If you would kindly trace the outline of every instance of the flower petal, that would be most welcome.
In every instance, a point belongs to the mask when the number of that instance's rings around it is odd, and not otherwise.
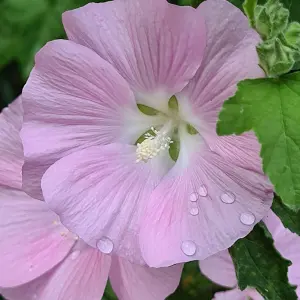
[[[220,285],[228,287],[235,287],[237,284],[237,280],[235,270],[232,259],[228,251],[229,250],[224,250],[203,260],[199,261],[199,265],[202,273],[206,276],[212,281]]]
[[[84,300],[101,299],[105,288],[110,267],[111,258],[104,255],[99,251],[89,247],[84,247],[81,251],[77,250],[74,251],[58,266],[55,269],[34,281],[19,287],[10,289],[5,289],[1,291],[5,297],[11,300],[30,300],[34,299],[51,300],[71,300],[69,299]]]
[[[19,96],[11,103],[10,103],[8,107],[3,109],[1,113],[1,114],[3,117],[5,119],[14,126],[16,130],[20,131],[21,127],[22,127],[23,117],[23,112],[22,101],[21,96]]]
[[[248,289],[241,291],[240,289],[236,288],[228,291],[215,293],[213,300],[249,300]],[[251,299],[256,300],[263,300],[263,299],[259,294],[260,298],[252,298],[251,296]],[[258,294],[256,291],[255,292]]]
[[[140,241],[143,255],[146,261],[150,266],[159,267],[171,265],[175,263],[193,260],[201,260],[220,251],[227,249],[238,239],[248,234],[256,223],[264,217],[270,208],[273,196],[270,192],[270,186],[266,178],[261,174],[235,166],[215,153],[206,148],[205,144],[188,144],[191,142],[180,138],[182,146],[179,157],[174,167],[164,178],[160,184],[153,192],[147,206],[140,236]]]
[[[69,252],[75,241],[74,236],[66,234],[62,236],[60,233],[62,227],[54,223],[58,218],[53,212],[49,210],[44,202],[32,199],[23,192],[16,190],[10,190],[6,188],[0,188],[0,266],[0,287],[12,287],[26,283],[34,279],[48,271],[62,260]]]
[[[25,163],[23,171],[25,188],[28,193],[36,198],[41,198],[40,181],[43,174],[49,166],[62,157],[77,150],[93,145],[110,143],[117,140],[135,142],[138,137],[132,137],[127,131],[127,122],[131,122],[131,118],[137,114],[141,114],[136,105],[133,94],[124,79],[115,71],[113,67],[88,48],[76,44],[70,41],[59,40],[48,43],[36,56],[36,64],[23,91],[24,123],[21,135],[24,146],[25,158]]]
[[[178,100],[182,105],[183,114],[190,122],[195,121],[192,125],[198,129],[202,134],[214,132],[218,115],[224,101],[228,98],[234,95],[239,81],[248,78],[264,77],[264,73],[258,64],[258,56],[256,50],[256,46],[260,40],[259,36],[254,30],[250,28],[246,16],[237,8],[229,2],[225,0],[206,0],[197,9],[201,15],[205,18],[207,30],[207,43],[204,56],[202,63],[195,76],[190,82],[188,86],[177,96]],[[191,116],[190,111],[192,111],[194,116]]]
[[[124,300],[162,300],[164,299],[175,291],[179,284],[183,265],[178,264],[167,268],[151,268],[133,264],[121,258],[113,258],[112,263],[111,270],[109,275],[112,286],[118,298]]]
[[[271,210],[263,220],[266,225],[271,233],[274,240],[274,244],[276,248],[282,256],[291,261],[292,263],[288,270],[288,274],[289,282],[294,285],[300,286],[300,272],[299,274],[300,266],[300,238],[297,234],[293,233],[288,229],[284,227],[278,216],[277,217]],[[297,294],[300,298],[300,288],[297,288]]]
[[[147,163],[136,163],[136,147],[116,144],[91,147],[64,157],[49,168],[42,179],[42,187],[45,200],[60,217],[63,224],[73,232],[78,234],[83,240],[93,247],[97,247],[104,252],[117,254],[139,263],[143,262],[141,257],[137,238],[140,220],[145,204],[148,200],[150,194],[166,171],[163,166],[164,161],[158,157]]]
[[[157,92],[166,92],[164,105],[167,105],[168,97],[181,90],[193,76],[200,65],[205,46],[205,26],[203,17],[194,9],[190,7],[180,7],[170,4],[163,0],[151,0],[147,1],[135,0],[128,1],[114,1],[98,4],[92,3],[80,8],[64,13],[63,22],[69,39],[91,48],[103,58],[112,64],[129,83],[135,92],[146,94]],[[153,101],[153,107],[160,108],[162,104],[158,98],[157,101]]]
[[[14,188],[21,188],[22,186],[21,172],[23,161],[23,151],[20,137],[19,136],[19,131],[21,127],[22,121],[22,114],[23,116],[21,98],[19,98],[10,104],[8,108],[4,108],[0,115],[0,141],[1,139],[0,148],[0,186],[6,186]]]

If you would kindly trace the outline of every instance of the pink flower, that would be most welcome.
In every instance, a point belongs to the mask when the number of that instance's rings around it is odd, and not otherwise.
[[[217,116],[225,99],[234,94],[237,82],[245,78],[264,76],[259,66],[255,47],[259,40],[258,35],[249,28],[247,18],[236,8],[225,0],[207,0],[197,9],[174,6],[163,0],[118,0],[100,4],[92,4],[63,14],[63,22],[70,41],[59,40],[48,43],[36,56],[36,64],[24,89],[24,126],[21,133],[25,152],[24,188],[32,196],[45,200],[67,228],[78,235],[90,246],[98,248],[103,238],[112,242],[111,252],[132,261],[158,267],[196,259],[203,259],[230,246],[239,238],[245,236],[270,208],[273,190],[261,171],[260,148],[253,134],[218,138],[215,132]],[[143,114],[136,104],[144,104],[159,111],[154,115]],[[180,144],[179,158],[175,161],[171,159],[168,148]],[[150,135],[139,145],[134,144],[153,126],[158,133]],[[171,110],[169,99],[175,94],[179,107]]]
[[[180,279],[182,266],[178,265],[167,268],[156,269],[132,264],[121,258],[109,256],[87,245],[76,236],[67,230],[59,221],[58,216],[49,209],[45,202],[31,198],[21,190],[21,168],[23,160],[19,131],[22,120],[22,113],[21,100],[19,99],[0,115],[0,153],[1,157],[0,164],[0,267],[0,293],[10,300],[68,300],[72,299],[81,300],[97,300],[101,298],[109,276],[113,288],[119,299],[126,300],[138,300],[142,299],[151,300],[164,299],[176,289]],[[103,240],[102,248],[105,252],[111,246]],[[3,176],[6,172],[7,176]]]
[[[215,294],[215,300],[246,300],[250,298],[254,300],[263,300],[264,298],[254,289],[248,288],[242,291],[237,287],[237,280],[233,263],[230,255],[228,251],[224,250],[204,260],[199,262],[200,268],[203,274],[213,281],[220,285],[233,289],[229,291],[221,292]],[[291,261],[292,265],[289,267],[288,276],[290,284],[298,286],[297,291],[298,298],[300,295],[300,250],[300,237],[285,228],[278,217],[271,211],[270,211],[264,219],[264,221],[273,237],[275,246],[282,256]]]
[[[263,297],[254,289],[248,288],[243,291],[240,290],[237,285],[237,280],[235,272],[235,268],[228,250],[224,250],[204,260],[199,262],[201,272],[211,280],[218,284],[232,289],[228,291],[223,292],[219,292],[214,295],[214,300],[248,300],[249,298],[255,300],[263,300]]]

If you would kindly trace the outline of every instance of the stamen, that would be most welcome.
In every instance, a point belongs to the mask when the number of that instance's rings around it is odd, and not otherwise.
[[[161,131],[157,131],[153,126],[151,129],[154,133],[155,135],[150,134],[149,132],[144,135],[145,139],[142,143],[138,143],[137,146],[136,153],[137,157],[136,161],[137,163],[141,161],[147,162],[149,160],[153,158],[159,154],[160,152],[170,148],[170,144],[173,143],[173,142],[169,136],[167,135],[169,131],[165,129],[165,126]]]

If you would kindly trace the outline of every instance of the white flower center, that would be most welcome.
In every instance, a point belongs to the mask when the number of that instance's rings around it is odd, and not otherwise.
[[[168,134],[170,130],[170,125],[168,124],[161,129],[163,130],[157,131],[153,126],[151,129],[154,133],[155,135],[150,134],[152,133],[147,133],[144,135],[145,139],[142,143],[138,143],[137,146],[136,153],[137,157],[136,162],[138,162],[142,161],[146,162],[151,159],[158,155],[161,151],[167,150],[170,148],[170,144],[174,142],[171,139],[168,135]]]

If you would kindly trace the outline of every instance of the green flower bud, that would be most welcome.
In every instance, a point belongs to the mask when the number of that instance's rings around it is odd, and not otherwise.
[[[256,29],[263,39],[265,40],[276,37],[279,34],[285,31],[288,25],[289,15],[289,10],[283,7],[283,4],[278,1],[280,0],[268,0],[265,5],[257,5],[257,0],[245,0],[243,7],[245,12],[248,17],[251,26]]]
[[[288,72],[292,69],[295,62],[294,55],[294,50],[287,46],[283,40],[283,36],[281,34],[280,36],[270,40],[264,42],[257,46],[257,50],[259,57],[260,62],[260,66],[264,69],[265,73],[270,77],[275,77]]]
[[[290,23],[285,33],[284,32],[284,36],[288,44],[292,47],[296,49],[299,49],[300,47],[300,24],[296,22],[291,22],[293,23]]]

